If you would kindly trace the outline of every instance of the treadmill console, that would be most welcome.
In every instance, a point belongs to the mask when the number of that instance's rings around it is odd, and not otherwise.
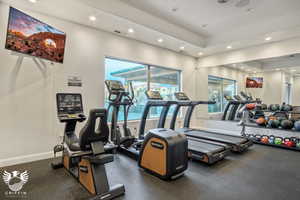
[[[225,95],[224,94],[224,98],[228,101],[233,101],[233,98],[231,96]]]
[[[159,91],[153,91],[149,90],[145,92],[146,95],[148,99],[153,100],[163,100],[163,99]]]
[[[61,122],[65,122],[70,120],[83,121],[86,119],[83,112],[82,98],[81,94],[73,93],[57,93],[56,95],[57,105],[57,109],[58,117]]]
[[[190,100],[188,96],[183,92],[177,92],[174,94],[176,99],[180,101],[189,101]]]
[[[105,83],[107,87],[108,90],[112,93],[124,92],[125,90],[125,89],[121,81],[113,80],[106,80]]]
[[[240,97],[242,96],[236,95],[234,97],[237,101],[241,101],[244,100]]]

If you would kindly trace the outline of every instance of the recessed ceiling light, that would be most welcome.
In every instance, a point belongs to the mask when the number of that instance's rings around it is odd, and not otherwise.
[[[272,40],[272,37],[266,37],[265,40],[268,41]]]
[[[36,3],[38,1],[36,0],[27,0],[32,3]]]
[[[89,16],[89,20],[92,21],[96,21],[97,18],[94,16]]]
[[[182,46],[181,45],[180,50],[184,50],[185,48],[186,47]]]
[[[134,29],[130,28],[128,29],[128,33],[134,33]]]
[[[203,55],[203,52],[199,52],[198,55],[201,56]]]
[[[232,49],[232,46],[229,45],[228,47],[227,45],[227,49]]]
[[[160,37],[157,41],[160,43],[162,43],[164,40],[161,38]]]

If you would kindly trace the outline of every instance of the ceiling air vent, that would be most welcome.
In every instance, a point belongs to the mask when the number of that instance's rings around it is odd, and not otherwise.
[[[218,3],[226,3],[230,0],[218,0]]]
[[[251,0],[239,0],[235,5],[236,7],[241,8],[246,6],[249,5],[250,1]]]

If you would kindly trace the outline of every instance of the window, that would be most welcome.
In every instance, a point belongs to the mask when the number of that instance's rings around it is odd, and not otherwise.
[[[208,78],[208,94],[209,100],[217,101],[216,102],[216,104],[212,104],[208,106],[208,112],[210,113],[219,112],[223,112],[227,103],[223,95],[232,96],[236,95],[236,81],[234,80],[226,79],[209,75]]]
[[[180,71],[176,70],[152,66],[150,66],[150,89],[155,91],[159,91],[162,96],[164,100],[175,100],[174,93],[180,91]],[[152,107],[150,111],[150,117],[157,118],[160,114],[162,110],[162,107]],[[174,107],[171,107],[169,111],[169,115],[174,111]]]
[[[135,95],[135,103],[130,109],[128,116],[128,120],[137,120],[141,119],[143,110],[147,101],[145,93],[148,89],[160,91],[161,94],[165,100],[172,100],[175,92],[180,91],[180,79],[181,73],[180,71],[162,67],[154,66],[127,61],[110,58],[105,58],[105,80],[120,80],[127,88],[129,82],[133,82],[132,83]],[[150,117],[152,118],[159,117],[160,111],[161,108],[152,108],[150,112]],[[121,122],[124,118],[123,111],[121,107],[119,114],[119,119]],[[107,99],[108,94],[106,90],[105,95],[105,105],[107,108],[109,103]]]

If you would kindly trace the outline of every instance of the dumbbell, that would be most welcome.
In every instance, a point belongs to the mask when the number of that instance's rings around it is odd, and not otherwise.
[[[262,137],[261,135],[261,140],[259,140],[263,143],[268,144],[269,142],[269,136],[265,135],[263,135]]]
[[[278,145],[282,145],[284,141],[282,137],[275,137],[274,142],[274,144]]]
[[[270,135],[269,138],[269,142],[270,144],[274,144],[275,140],[275,136],[274,135]]]
[[[293,147],[297,144],[290,138],[284,138],[284,145],[288,147]]]
[[[261,135],[257,134],[256,136],[255,134],[254,140],[258,141],[259,143],[261,141],[262,137]]]
[[[295,143],[294,147],[295,146],[299,148],[300,148],[300,138],[295,137],[291,137],[291,140]]]

